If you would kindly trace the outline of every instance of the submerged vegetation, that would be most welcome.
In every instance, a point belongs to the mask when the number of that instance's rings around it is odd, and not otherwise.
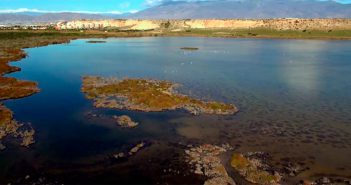
[[[210,114],[220,114],[224,115],[237,113],[238,109],[233,105],[213,101],[209,102],[206,102],[183,95],[179,94],[174,91],[177,85],[167,81],[140,79],[129,79],[119,80],[115,78],[106,78],[94,76],[87,76],[83,78],[82,92],[86,93],[86,98],[94,100],[95,107],[113,108],[133,110],[144,111],[148,112],[153,111],[159,111],[180,109],[184,109],[195,115],[203,113]]]

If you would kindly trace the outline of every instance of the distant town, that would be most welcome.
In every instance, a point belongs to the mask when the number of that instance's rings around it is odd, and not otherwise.
[[[34,25],[0,25],[0,30],[44,30],[55,29],[56,23],[49,23],[51,24]]]

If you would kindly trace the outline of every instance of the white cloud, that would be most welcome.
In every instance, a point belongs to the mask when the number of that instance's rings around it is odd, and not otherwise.
[[[166,1],[164,0],[145,0],[144,4],[147,6],[154,6],[162,3]]]
[[[144,5],[149,6],[153,6],[168,2],[175,2],[180,1],[193,2],[208,1],[242,1],[240,0],[145,0],[144,3]]]
[[[139,10],[131,10],[128,12],[133,14],[139,12]]]

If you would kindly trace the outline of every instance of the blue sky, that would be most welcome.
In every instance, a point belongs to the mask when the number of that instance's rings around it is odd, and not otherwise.
[[[19,12],[27,11],[48,12],[56,12],[69,11],[74,12],[97,13],[116,13],[135,12],[141,10],[159,3],[166,0],[0,0],[0,13]],[[351,3],[351,0],[337,0],[338,2],[343,3]],[[193,0],[191,1],[197,1]]]

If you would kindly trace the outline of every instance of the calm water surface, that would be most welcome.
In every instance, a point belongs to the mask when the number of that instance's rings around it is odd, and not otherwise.
[[[0,154],[0,181],[9,182],[28,175],[41,176],[63,183],[115,183],[119,182],[140,183],[195,183],[191,174],[186,171],[182,159],[184,147],[188,144],[200,144],[204,143],[217,144],[228,143],[234,146],[239,152],[260,151],[269,152],[277,163],[287,158],[304,163],[310,168],[295,179],[301,179],[321,175],[351,176],[351,41],[275,40],[202,38],[112,38],[101,44],[90,44],[83,40],[76,40],[67,44],[27,49],[28,57],[13,65],[21,67],[22,71],[9,75],[17,78],[39,82],[41,92],[30,97],[17,100],[10,100],[5,103],[15,114],[16,119],[23,122],[30,122],[37,132],[35,145],[29,150],[8,143],[8,149]],[[147,113],[94,108],[91,101],[87,100],[80,91],[81,79],[85,75],[92,75],[157,79],[168,80],[183,84],[180,91],[191,96],[207,100],[215,100],[236,104],[241,112],[233,116],[193,116],[183,111],[174,111],[158,113]],[[147,141],[151,146],[125,161],[112,161],[111,156],[115,153],[126,150],[141,141]],[[118,127],[110,116],[128,114],[141,124],[137,129],[123,129]],[[199,51],[181,51],[180,47],[199,47]],[[181,170],[181,173],[169,172],[169,169]],[[91,117],[94,113],[99,117]]]

